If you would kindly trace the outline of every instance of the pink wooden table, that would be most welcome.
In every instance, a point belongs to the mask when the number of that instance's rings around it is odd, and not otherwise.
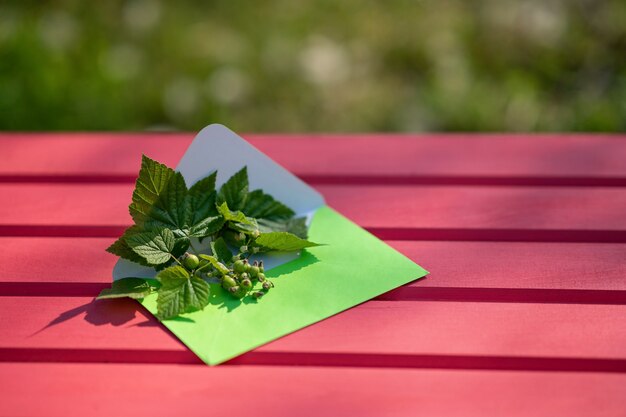
[[[129,300],[92,301],[94,296],[109,283],[115,257],[103,251],[130,222],[127,208],[142,153],[174,166],[192,139],[192,134],[1,134],[0,139],[0,416],[202,416],[206,415],[387,416],[626,416],[626,136],[599,135],[383,135],[319,136],[243,135],[256,146],[322,192],[329,204],[432,272],[430,276],[264,346],[217,367],[207,367],[136,303]]]

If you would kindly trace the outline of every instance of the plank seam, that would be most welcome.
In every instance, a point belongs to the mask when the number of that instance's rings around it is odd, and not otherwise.
[[[363,186],[388,185],[423,185],[454,186],[527,186],[550,187],[626,187],[626,177],[596,177],[574,176],[487,176],[469,175],[465,176],[419,175],[333,175],[299,174],[299,178],[312,185],[340,185]],[[40,183],[63,184],[133,184],[136,180],[136,175],[126,174],[109,174],[86,173],[82,174],[0,174],[0,183],[22,183],[35,184]]]
[[[373,299],[379,301],[421,301],[511,303],[564,304],[621,305],[626,305],[626,291],[622,290],[557,289],[519,288],[475,288],[451,287],[423,287],[418,285],[399,287]],[[103,289],[108,288],[111,284],[105,283],[71,282],[0,282],[0,297],[94,297]]]
[[[383,240],[418,241],[483,241],[516,242],[611,243],[626,243],[626,230],[590,230],[538,229],[506,229],[436,228],[405,228],[365,227],[368,231]],[[36,225],[14,224],[0,224],[0,237],[105,237],[118,238],[128,226],[122,225]]]
[[[574,358],[552,357],[456,355],[352,353],[317,352],[251,351],[227,362],[223,365],[291,366],[340,367],[377,368],[434,369],[526,371],[557,372],[585,372],[626,373],[626,360],[606,358]],[[6,348],[0,348],[0,362],[24,362],[33,363],[52,362],[75,363],[119,363],[148,364],[193,364],[202,365],[201,360],[190,351],[110,349],[17,348]]]

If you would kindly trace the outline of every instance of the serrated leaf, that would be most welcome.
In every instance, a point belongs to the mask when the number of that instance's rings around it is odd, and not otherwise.
[[[212,217],[208,217],[191,226],[188,233],[190,237],[205,237],[213,234],[219,231],[225,223],[225,219],[221,216],[214,216]]]
[[[319,246],[319,244],[302,239],[295,235],[287,232],[272,232],[268,233],[261,233],[255,241],[255,243],[269,250],[282,251],[294,251],[309,247]]]
[[[216,195],[215,188],[215,184],[217,172],[215,170],[213,173],[195,183],[189,190],[188,194],[192,213],[190,225],[195,225],[202,221],[208,217],[217,216],[217,211],[215,205]]]
[[[198,195],[209,194],[215,190],[215,185],[216,181],[217,171],[213,171],[212,173],[201,179],[196,182],[189,190],[190,195]]]
[[[95,299],[105,299],[129,297],[135,299],[139,299],[143,298],[151,293],[153,288],[150,284],[143,279],[139,278],[123,278],[113,282],[111,288],[103,289]]]
[[[285,231],[293,234],[303,239],[307,239],[308,231],[306,224],[306,217],[301,217],[282,221],[275,221],[264,219],[258,219],[259,232],[264,233]]]
[[[171,177],[157,200],[154,204],[155,208],[161,208],[160,216],[166,214],[169,224],[171,229],[183,229],[189,223],[191,216],[191,206],[188,195],[188,191],[182,173],[176,172]]]
[[[106,249],[106,251],[122,258],[145,266],[149,266],[148,262],[142,257],[134,251],[132,249],[125,240],[131,236],[141,233],[142,229],[135,225],[126,229],[120,238],[119,238],[111,245]]]
[[[136,224],[141,224],[148,219],[152,206],[156,203],[163,191],[167,186],[171,177],[175,175],[175,171],[163,164],[151,159],[143,154],[141,166],[132,197],[132,202],[129,208],[130,213]]]
[[[215,257],[213,256],[202,254],[198,254],[199,258],[209,261],[213,267],[221,273],[224,274],[230,272],[229,268],[228,268]]]
[[[251,217],[259,219],[263,218],[271,220],[282,220],[290,218],[296,213],[284,204],[276,200],[270,195],[266,194],[261,190],[254,190],[248,194],[244,208],[242,210],[245,215]]]
[[[220,189],[217,199],[218,206],[225,202],[231,210],[241,210],[245,206],[249,185],[248,180],[247,167],[244,167],[225,182]]]
[[[208,304],[209,300],[210,289],[209,284],[200,278],[192,275],[185,269],[180,266],[173,266],[162,271],[157,275],[157,279],[161,282],[161,286],[158,291],[157,306],[157,314],[160,319],[166,319],[171,318],[183,313],[202,309]]]
[[[225,202],[217,207],[219,213],[223,216],[226,221],[234,222],[256,226],[258,224],[254,218],[247,217],[243,212],[239,211],[231,211],[227,203]]]
[[[151,232],[144,232],[133,235],[126,239],[129,246],[139,255],[145,258],[150,265],[159,265],[170,261],[174,249],[176,244],[176,238],[170,229],[163,229],[162,230]]]
[[[225,264],[231,263],[233,255],[231,251],[225,241],[222,237],[218,238],[218,239],[211,243],[211,248],[214,256],[221,262]]]

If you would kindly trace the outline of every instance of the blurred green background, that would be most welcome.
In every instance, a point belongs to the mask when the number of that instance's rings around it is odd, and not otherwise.
[[[270,1],[176,1],[143,0],[90,2],[80,1],[6,1],[0,4],[0,130],[197,130],[215,121],[242,132],[345,131],[626,131],[626,1],[483,0],[479,1],[355,1],[341,0],[319,1],[292,0]]]

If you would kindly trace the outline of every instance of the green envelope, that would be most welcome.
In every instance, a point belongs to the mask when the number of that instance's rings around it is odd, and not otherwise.
[[[184,176],[189,186],[214,170],[218,170],[218,183],[222,183],[231,175],[244,166],[248,166],[251,189],[260,188],[294,209],[298,215],[306,215],[309,219],[309,239],[326,245],[307,249],[298,254],[265,258],[267,276],[277,285],[260,300],[239,300],[229,296],[218,284],[211,284],[210,304],[205,309],[163,322],[180,340],[209,365],[218,364],[285,335],[324,319],[404,284],[425,276],[428,272],[386,244],[326,205],[321,195],[222,125],[210,125],[199,133],[177,168]],[[132,276],[150,278],[154,276],[154,271],[120,259],[113,272],[114,279]],[[156,314],[156,293],[141,302],[151,313]],[[235,155],[225,162],[222,155]]]

